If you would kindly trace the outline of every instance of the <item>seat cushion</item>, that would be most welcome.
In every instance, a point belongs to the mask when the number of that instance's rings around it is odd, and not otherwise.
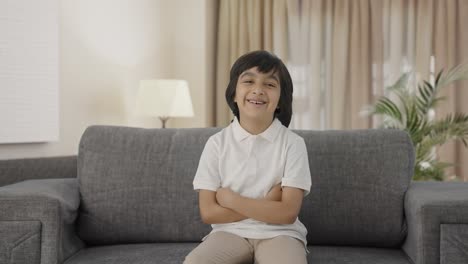
[[[197,243],[159,243],[157,244],[140,244],[92,247],[82,250],[66,261],[64,264],[146,264],[153,263],[176,264],[181,264],[187,254],[199,244]],[[400,250],[369,248],[333,247],[314,246],[309,248],[308,263],[317,264],[410,264],[405,254]]]
[[[402,250],[398,249],[367,248],[362,247],[338,247],[316,246],[308,247],[310,252],[308,256],[308,263],[315,264],[413,264]]]
[[[186,255],[198,245],[198,243],[156,243],[152,244],[134,244],[110,246],[100,246],[87,248],[82,250],[66,261],[64,264],[138,264],[161,263],[168,264],[178,264],[182,263]]]

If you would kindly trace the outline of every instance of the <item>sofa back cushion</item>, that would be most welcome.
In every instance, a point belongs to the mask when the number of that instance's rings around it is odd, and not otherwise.
[[[78,235],[90,245],[124,243],[198,241],[212,229],[209,225],[203,224],[199,215],[198,202],[198,195],[193,189],[192,183],[204,145],[210,136],[220,129],[151,129],[109,126],[90,126],[84,133],[80,141],[78,159],[78,177],[80,185],[81,203],[78,221]]]
[[[308,229],[308,244],[383,247],[400,247],[405,237],[407,232],[404,214],[404,196],[412,178],[414,165],[414,153],[411,141],[407,133],[397,130],[376,130],[328,131],[295,131],[305,139],[308,151],[309,164],[312,178],[312,185],[310,193],[303,202],[300,219]]]
[[[78,221],[78,233],[83,240],[92,245],[124,243],[175,242],[197,242],[212,229],[202,222],[199,214],[197,193],[193,189],[192,183],[201,153],[208,138],[220,130],[216,128],[182,129],[149,129],[111,126],[91,126],[84,132],[80,144],[78,158],[78,176],[82,201]],[[308,244],[394,247],[400,245],[406,234],[406,228],[403,211],[403,199],[411,178],[414,160],[412,145],[406,133],[394,130],[356,130],[352,131],[294,131],[304,138],[307,146],[312,182],[311,192],[303,202],[300,219],[308,227]]]

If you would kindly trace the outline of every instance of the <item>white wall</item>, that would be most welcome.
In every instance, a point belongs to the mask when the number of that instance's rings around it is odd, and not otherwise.
[[[60,104],[60,141],[29,144],[0,144],[0,159],[68,155],[76,155],[80,137],[87,126],[95,124],[143,127],[161,127],[158,119],[135,116],[133,110],[139,79],[160,78],[178,78],[188,80],[193,102],[195,117],[169,120],[168,127],[207,127],[213,124],[213,120],[211,101],[213,84],[215,12],[214,0],[60,0],[60,78],[59,92]]]

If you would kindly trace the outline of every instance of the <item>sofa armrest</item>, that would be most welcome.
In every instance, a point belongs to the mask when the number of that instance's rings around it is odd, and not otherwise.
[[[0,241],[0,263],[32,263],[51,264],[60,263],[85,245],[75,234],[74,227],[79,205],[79,192],[77,179],[45,179],[43,180],[29,180],[6,186],[0,187],[0,233],[3,237]]]
[[[48,157],[30,158],[14,159],[0,160],[0,186],[3,186],[26,180],[35,179],[67,178],[76,178],[77,172],[77,155],[72,156],[64,156]]]
[[[468,183],[444,182],[412,182],[406,194],[404,207],[408,226],[408,235],[403,245],[403,249],[410,258],[417,264],[447,264],[468,263]]]

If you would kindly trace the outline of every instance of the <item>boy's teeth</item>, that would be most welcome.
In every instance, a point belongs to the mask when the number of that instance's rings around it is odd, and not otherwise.
[[[251,100],[250,101],[251,103],[258,104],[264,104],[264,102],[257,101]]]

